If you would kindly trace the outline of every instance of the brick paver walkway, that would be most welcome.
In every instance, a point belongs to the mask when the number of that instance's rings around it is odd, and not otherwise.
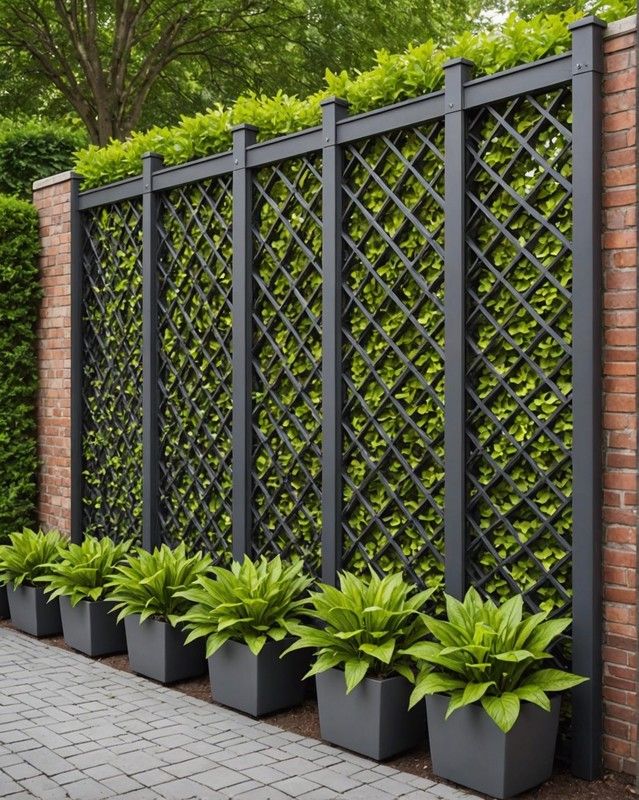
[[[473,799],[466,793],[381,765],[213,705],[5,629],[0,629],[0,797],[15,800],[30,798],[92,800],[121,797],[130,800],[176,800],[234,798],[252,800],[360,798],[364,800],[399,798],[406,800]]]

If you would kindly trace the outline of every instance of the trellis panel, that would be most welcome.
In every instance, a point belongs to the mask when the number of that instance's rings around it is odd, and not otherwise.
[[[467,570],[469,582],[496,598],[521,590],[531,610],[570,612],[571,497],[572,491],[572,303],[572,200],[571,99],[569,87],[562,87],[548,93],[521,96],[502,103],[485,106],[469,115],[467,135],[468,168],[467,175],[468,217],[467,221],[466,408],[468,502],[466,508],[468,540]]]
[[[253,329],[253,526],[252,548],[254,554],[275,553],[301,556],[312,573],[319,574],[321,554],[321,311],[322,283],[321,260],[321,159],[317,154],[277,164],[256,171],[253,183],[254,208],[253,217],[253,278],[254,282]]]
[[[97,208],[82,215],[82,318],[83,336],[82,359],[82,388],[83,494],[82,527],[83,533],[120,539],[129,538],[142,541],[142,489],[140,478],[142,463],[142,205],[135,199]]]
[[[161,195],[158,220],[159,230],[158,268],[159,322],[159,405],[160,479],[159,522],[162,540],[173,545],[185,540],[190,547],[208,550],[217,562],[228,562],[231,554],[232,416],[231,322],[232,260],[231,222],[232,212],[231,175],[227,175],[205,182],[192,184]]]
[[[443,250],[444,215],[443,210],[444,157],[442,120],[428,125],[402,130],[345,147],[343,245],[344,329],[343,363],[345,392],[343,409],[344,507],[344,567],[357,571],[403,569],[419,585],[441,585],[443,573],[443,377],[444,373]]]

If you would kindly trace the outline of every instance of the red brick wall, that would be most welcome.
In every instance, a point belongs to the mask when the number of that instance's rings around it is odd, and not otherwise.
[[[37,400],[37,416],[39,432],[39,523],[44,529],[55,528],[70,534],[70,245],[70,174],[64,174],[35,183],[33,199],[40,216],[41,248],[41,283],[44,294],[38,324],[39,388]]]
[[[604,452],[604,689],[604,764],[610,769],[629,772],[635,771],[637,728],[637,621],[636,617],[637,513],[637,292],[636,163],[636,34],[632,23],[612,25],[605,43],[604,113],[604,199],[603,265],[604,269],[604,409],[603,430]]]
[[[636,615],[637,453],[637,354],[636,335],[637,283],[636,194],[636,55],[635,20],[627,20],[613,24],[606,35],[604,88],[604,222],[603,245],[604,288],[604,512],[603,523],[604,547],[604,763],[608,769],[634,772],[637,729],[636,683],[637,625]],[[70,414],[69,395],[70,380],[69,205],[69,174],[37,183],[33,197],[41,215],[43,304],[39,330],[40,386],[38,406],[41,468],[39,513],[41,525],[70,531]]]

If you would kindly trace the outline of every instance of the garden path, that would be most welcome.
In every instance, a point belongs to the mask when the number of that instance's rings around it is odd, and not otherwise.
[[[119,798],[130,800],[213,800],[231,798],[250,800],[332,800],[339,798],[370,800],[478,800],[465,793],[370,761],[332,747],[183,694],[4,628],[0,630],[0,797],[15,800],[38,797],[47,800],[103,800]]]

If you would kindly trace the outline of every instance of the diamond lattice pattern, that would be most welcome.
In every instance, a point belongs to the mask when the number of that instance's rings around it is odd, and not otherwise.
[[[403,570],[420,585],[440,586],[443,576],[443,383],[444,379],[443,252],[444,216],[443,123],[438,122],[367,140],[347,147],[344,182],[345,206],[343,227],[345,304],[343,316],[345,401],[344,406],[344,566],[365,573],[371,565],[378,571]]]
[[[184,540],[193,551],[204,549],[211,553],[216,563],[228,563],[231,552],[231,450],[232,382],[231,349],[232,212],[231,175],[173,190],[162,196],[159,214],[160,239],[158,261],[160,364],[160,523],[163,540],[174,546]]]
[[[86,534],[141,541],[142,513],[142,362],[141,355],[142,333],[142,201],[134,200],[101,207],[82,215],[83,235],[83,469],[84,482],[83,503],[83,526]]]
[[[321,318],[321,161],[316,154],[304,158],[292,159],[258,171],[254,179],[254,291],[253,426],[253,554],[280,553],[302,557],[311,573],[318,574],[320,561],[321,509]]]
[[[468,190],[469,216],[467,230],[469,265],[467,277],[467,479],[469,490],[467,513],[468,550],[467,565],[469,581],[492,597],[523,590],[530,609],[565,612],[570,602],[572,412],[571,407],[571,277],[571,167],[570,94],[566,88],[536,96],[525,96],[480,110],[470,119],[468,135]]]

